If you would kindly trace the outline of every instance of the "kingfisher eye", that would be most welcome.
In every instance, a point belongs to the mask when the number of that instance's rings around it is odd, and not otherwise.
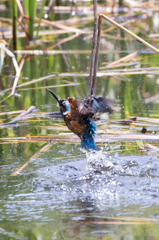
[[[68,101],[65,101],[65,105],[67,106],[71,106],[70,105]]]
[[[60,104],[60,106],[64,108],[65,111],[70,111],[70,105],[68,101],[66,100],[62,100]]]

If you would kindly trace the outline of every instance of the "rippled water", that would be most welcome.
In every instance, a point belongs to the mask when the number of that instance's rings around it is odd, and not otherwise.
[[[5,239],[9,236],[15,239],[87,239],[97,239],[101,236],[113,237],[113,239],[121,239],[122,232],[119,228],[120,224],[115,225],[105,224],[108,220],[102,218],[127,216],[132,217],[145,217],[157,219],[158,212],[153,208],[158,202],[158,188],[159,182],[158,174],[159,166],[158,157],[154,154],[147,154],[141,155],[139,151],[134,155],[130,155],[129,151],[125,154],[118,152],[112,155],[111,150],[107,151],[108,146],[94,152],[88,152],[70,144],[62,145],[54,144],[50,150],[42,156],[31,163],[16,177],[5,176],[15,170],[3,169],[11,166],[10,164],[9,153],[5,163],[1,170],[1,189],[2,197],[0,203],[1,210],[0,223],[0,227],[5,230],[7,228],[6,234],[1,234],[1,239]],[[12,164],[13,169],[22,159],[23,153]],[[123,225],[123,228],[132,231],[133,225]],[[114,148],[113,143],[111,149],[114,150],[120,149],[120,142]],[[141,223],[137,223],[140,232]],[[131,238],[135,235],[131,232]],[[66,159],[60,156],[67,156]],[[45,237],[46,231],[48,236]],[[76,151],[75,157],[73,157]]]

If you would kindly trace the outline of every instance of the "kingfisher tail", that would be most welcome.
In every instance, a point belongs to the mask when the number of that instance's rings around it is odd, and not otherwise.
[[[86,126],[85,131],[82,138],[81,143],[81,147],[85,148],[86,149],[90,149],[95,150],[96,148],[95,137],[97,128],[95,123],[89,118],[88,118],[86,123],[85,126]]]

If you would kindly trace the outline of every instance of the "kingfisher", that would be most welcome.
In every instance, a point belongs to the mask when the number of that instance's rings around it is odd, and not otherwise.
[[[66,99],[60,99],[54,92],[49,89],[47,89],[53,96],[57,101],[58,103],[60,112],[65,123],[69,130],[71,131],[78,136],[81,140],[81,146],[82,148],[95,150],[96,149],[95,136],[97,131],[97,127],[95,123],[92,119],[97,112],[105,113],[107,112],[111,114],[114,110],[112,108],[113,101],[102,97],[92,95],[88,96],[82,100],[77,99],[73,97],[69,97]]]

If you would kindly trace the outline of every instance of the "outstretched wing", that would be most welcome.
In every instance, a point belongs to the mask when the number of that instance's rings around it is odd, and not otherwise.
[[[82,115],[90,117],[92,117],[98,112],[103,112],[101,113],[109,112],[110,114],[114,111],[112,108],[112,104],[113,106],[114,102],[108,99],[97,96],[88,96],[83,100],[79,100],[72,97],[69,97],[68,100],[70,104],[71,108],[71,112],[72,116],[73,117],[77,116]]]
[[[93,116],[94,115],[98,112],[106,113],[107,112],[111,114],[114,110],[113,111],[112,105],[114,105],[114,102],[108,99],[102,97],[96,96],[87,96],[83,101],[83,103],[80,103],[78,109],[80,113],[80,114]]]

